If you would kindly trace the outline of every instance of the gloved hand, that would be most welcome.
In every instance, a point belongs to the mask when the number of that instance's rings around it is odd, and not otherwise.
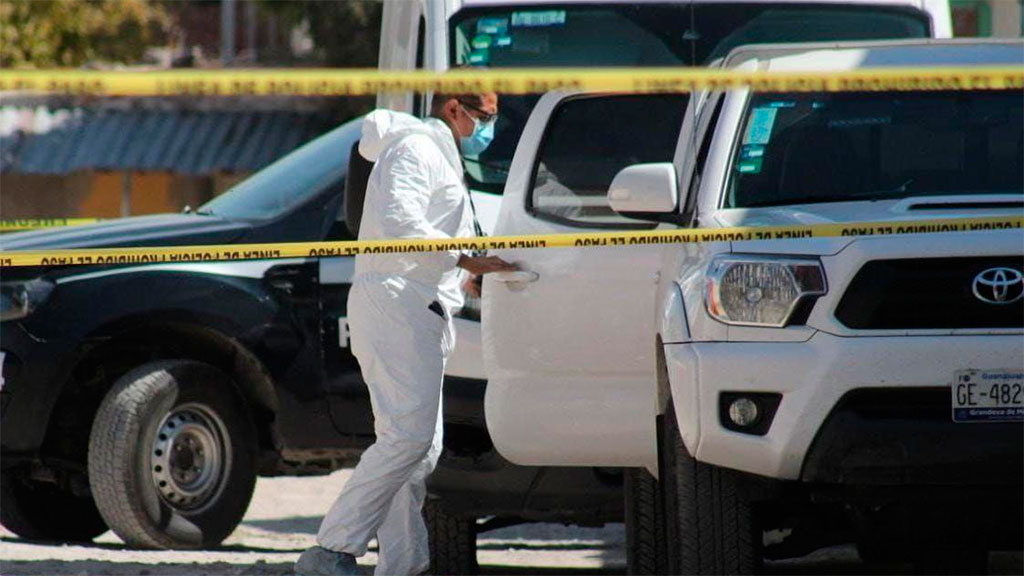
[[[474,274],[469,274],[462,286],[465,294],[473,298],[480,298],[482,293],[481,286],[482,277]]]
[[[517,265],[509,263],[496,256],[480,256],[474,257],[461,255],[456,265],[475,275],[480,275],[493,272],[514,271],[519,269]]]

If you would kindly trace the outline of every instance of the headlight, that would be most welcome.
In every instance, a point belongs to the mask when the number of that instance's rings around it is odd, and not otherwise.
[[[40,279],[35,280],[0,283],[0,321],[16,320],[27,316],[45,302],[54,288],[54,284],[48,280]]]
[[[777,327],[785,327],[802,300],[825,294],[827,290],[824,272],[818,259],[810,259],[747,255],[724,255],[713,259],[708,272],[705,300],[706,308],[711,316],[725,324]]]

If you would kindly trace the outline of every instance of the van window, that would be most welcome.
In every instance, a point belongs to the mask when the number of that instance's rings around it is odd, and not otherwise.
[[[756,207],[811,203],[899,199],[913,196],[1024,193],[1024,102],[1019,91],[1011,91],[794,94],[756,94],[751,98],[732,162],[724,207]]]
[[[740,44],[788,41],[855,40],[926,37],[931,33],[928,15],[917,9],[867,4],[767,4],[763,3],[685,4],[677,2],[603,5],[487,6],[465,8],[454,15],[449,24],[449,61],[455,65],[479,65],[491,68],[514,67],[580,67],[617,66],[634,67],[702,65]],[[501,111],[492,145],[480,156],[467,158],[466,168],[471,188],[501,194],[513,155],[527,118],[539,96],[501,96],[499,106]]]
[[[653,225],[618,215],[608,205],[606,195],[614,176],[624,168],[637,163],[671,162],[689,97],[684,94],[662,95],[583,97],[567,100],[554,112],[538,153],[532,176],[532,191],[528,198],[528,210],[537,217],[571,225],[614,228],[648,228]]]
[[[693,49],[695,62],[706,63],[725,56],[734,48],[748,44],[799,42],[873,40],[900,38],[925,38],[930,36],[931,24],[926,14],[917,9],[866,5],[809,5],[735,4],[722,5],[696,4],[693,10]]]

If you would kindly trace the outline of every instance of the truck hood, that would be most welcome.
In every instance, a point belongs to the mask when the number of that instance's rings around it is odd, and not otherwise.
[[[718,227],[769,227],[817,225],[838,223],[924,221],[939,219],[1020,216],[1024,203],[1022,195],[975,195],[971,196],[945,196],[915,197],[892,200],[864,201],[795,205],[782,207],[717,210],[707,225]],[[856,241],[856,237],[812,238],[810,239],[735,242],[733,249],[737,251],[828,255],[836,253]]]
[[[251,225],[243,221],[233,221],[210,215],[164,214],[158,215],[122,218],[87,225],[52,228],[0,235],[0,250],[34,250],[115,247],[152,246],[230,243],[237,240],[251,229]]]

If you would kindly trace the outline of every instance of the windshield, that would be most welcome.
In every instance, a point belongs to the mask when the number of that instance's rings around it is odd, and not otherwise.
[[[615,66],[638,67],[703,65],[741,44],[790,41],[856,40],[927,37],[930,29],[927,15],[919,10],[872,5],[798,4],[773,3],[685,4],[679,2],[628,4],[466,8],[454,16],[450,24],[450,61],[454,65],[477,65],[491,68],[514,67],[576,67]],[[516,145],[539,95],[500,96],[500,113],[492,145],[477,157],[467,157],[467,172],[473,188],[501,194]]]
[[[799,94],[756,94],[751,98],[730,169],[731,176],[724,204],[728,208],[904,198],[913,196],[1024,193],[1024,111],[1024,102],[1019,91]]]
[[[347,153],[359,137],[362,117],[341,126],[291,152],[197,209],[198,214],[213,214],[227,218],[249,220],[265,220],[280,216],[308,200],[331,189],[341,195],[348,166]]]

